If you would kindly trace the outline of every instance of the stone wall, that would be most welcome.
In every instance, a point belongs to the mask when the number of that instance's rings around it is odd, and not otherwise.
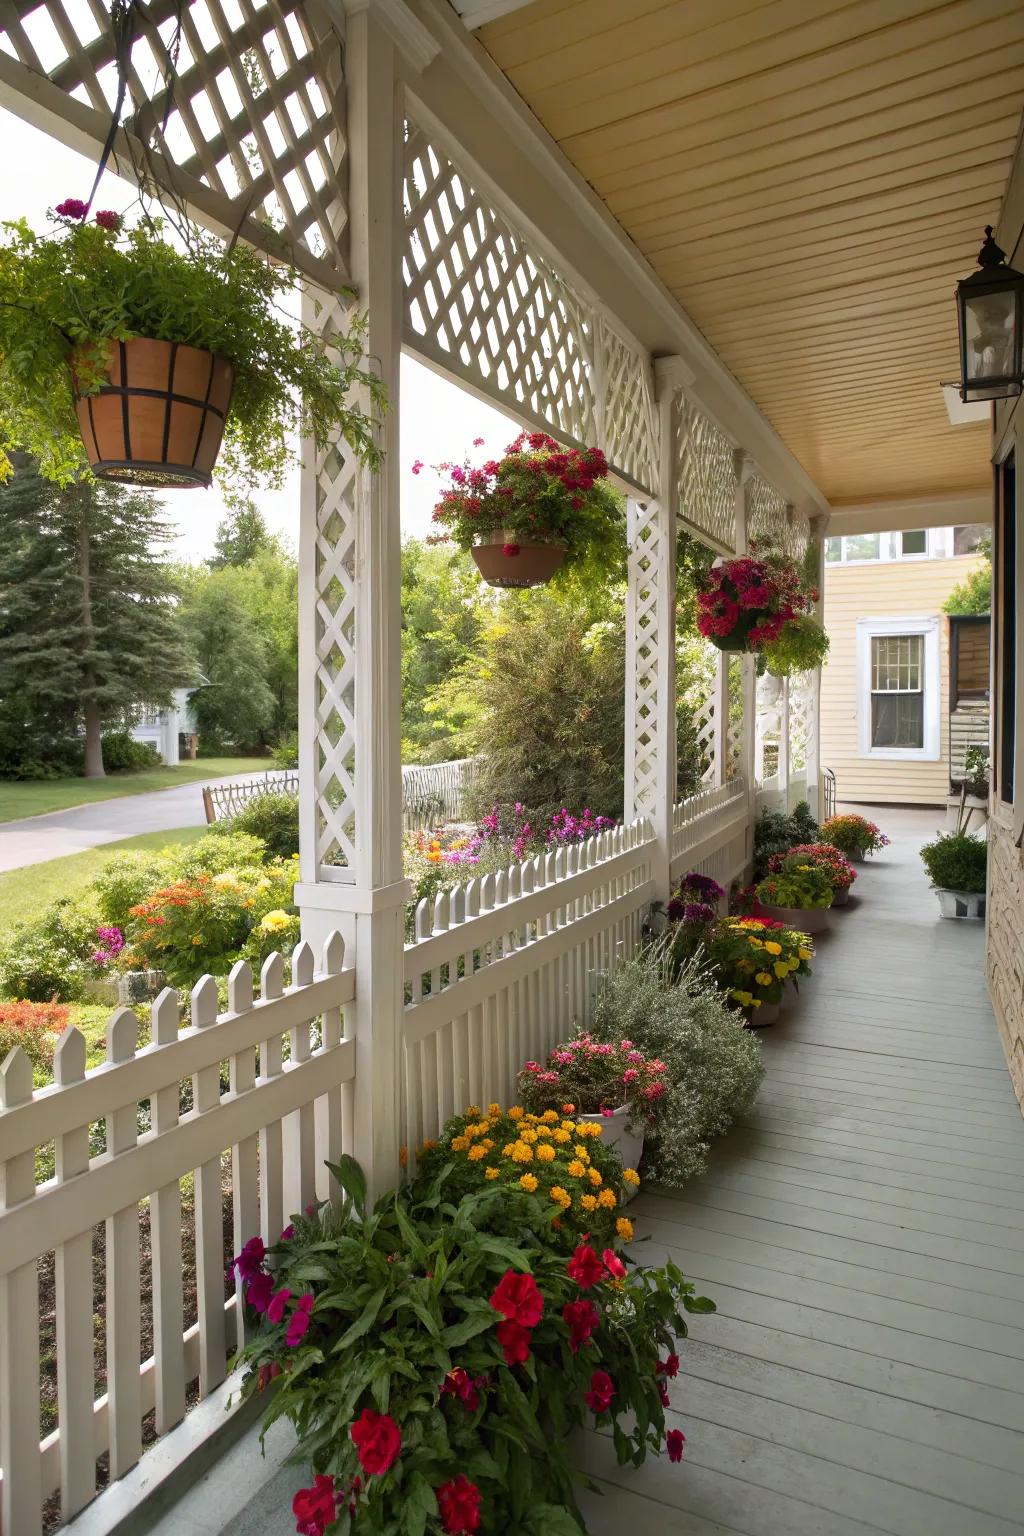
[[[1013,843],[1012,828],[999,810],[988,822],[989,852],[988,937],[987,956],[989,988],[1015,1091],[1024,1109],[1024,921],[1024,852]]]

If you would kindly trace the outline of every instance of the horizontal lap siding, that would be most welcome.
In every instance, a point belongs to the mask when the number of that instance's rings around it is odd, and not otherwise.
[[[941,721],[940,736],[941,757],[938,761],[889,760],[860,757],[858,738],[857,620],[895,616],[922,617],[938,615],[951,590],[981,563],[975,555],[956,558],[826,567],[824,615],[830,640],[830,653],[821,678],[821,761],[836,774],[839,798],[844,801],[936,805],[944,803],[948,792],[949,624],[942,623],[940,634]]]

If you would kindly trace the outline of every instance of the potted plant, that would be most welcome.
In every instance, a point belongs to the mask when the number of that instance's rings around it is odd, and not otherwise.
[[[857,873],[850,862],[833,844],[814,842],[796,845],[787,852],[771,855],[768,861],[769,873],[776,874],[782,870],[788,858],[795,857],[822,869],[830,881],[832,890],[832,907],[845,906],[849,900],[850,888],[857,878]]]
[[[286,263],[267,260],[242,242],[227,244],[187,222],[176,227],[183,249],[166,236],[164,221],[146,216],[131,227],[116,213],[102,210],[90,218],[88,204],[68,198],[53,211],[54,228],[36,235],[23,219],[0,225],[0,477],[9,471],[8,449],[19,448],[36,456],[42,474],[64,486],[88,467],[98,476],[161,488],[208,485],[223,442],[223,473],[249,483],[277,485],[294,454],[289,442],[302,430],[325,442],[339,432],[360,461],[377,465],[373,415],[386,403],[383,385],[362,364],[365,323],[360,317],[326,340],[277,310],[298,276]],[[351,399],[354,385],[366,391],[368,411]]]
[[[985,900],[987,869],[987,843],[979,836],[958,831],[937,836],[935,840],[921,847],[921,855],[939,902],[941,914],[944,918],[983,918],[985,914]]]
[[[717,562],[704,577],[697,594],[697,623],[700,633],[722,651],[763,653],[769,670],[782,677],[819,665],[828,647],[828,639],[810,613],[818,599],[818,590],[807,582],[794,562],[774,550]]]
[[[832,904],[833,887],[829,873],[819,864],[794,853],[779,861],[779,870],[770,874],[756,886],[755,893],[758,906],[762,914],[789,927],[808,933],[816,933],[828,926],[827,910]]]
[[[833,816],[822,823],[820,833],[821,840],[834,846],[851,861],[856,863],[863,862],[866,856],[890,845],[890,839],[882,833],[876,824],[857,814],[852,813]]]
[[[434,466],[448,481],[432,515],[441,532],[432,536],[432,542],[450,541],[469,551],[486,582],[496,587],[519,588],[545,584],[563,572],[588,573],[603,584],[624,572],[626,544],[623,500],[609,483],[607,461],[599,448],[565,449],[543,432],[521,433],[501,456],[474,466],[470,461]],[[420,473],[424,465],[417,460],[412,472]]]
[[[648,1058],[628,1039],[600,1042],[585,1032],[554,1048],[544,1066],[535,1061],[527,1062],[518,1076],[518,1092],[528,1111],[560,1112],[597,1127],[605,1146],[616,1149],[626,1169],[637,1170],[642,1155],[645,1129],[655,1127],[665,1094],[665,1063],[657,1058]]]
[[[730,916],[717,920],[708,931],[703,953],[711,973],[732,1004],[741,1010],[748,1027],[764,1027],[776,1022],[780,1013],[786,982],[810,974],[814,948],[807,933],[769,918],[749,916]]]

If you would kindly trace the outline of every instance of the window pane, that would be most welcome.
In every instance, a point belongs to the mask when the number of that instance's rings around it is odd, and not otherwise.
[[[902,536],[902,556],[923,555],[927,553],[927,530],[916,530],[914,531],[903,531]]]
[[[825,539],[825,559],[826,563],[835,563],[841,561],[842,557],[842,538],[833,536]]]
[[[880,555],[880,533],[845,536],[845,560],[863,560],[878,559]]]
[[[895,692],[920,691],[923,686],[923,636],[919,635],[872,636],[871,679],[872,690],[878,692]]]
[[[991,531],[985,525],[967,525],[954,527],[954,555],[959,556],[969,554],[979,550],[982,546],[988,544],[991,538]]]
[[[871,745],[878,748],[922,749],[924,744],[924,693],[873,693],[872,698],[872,722]]]

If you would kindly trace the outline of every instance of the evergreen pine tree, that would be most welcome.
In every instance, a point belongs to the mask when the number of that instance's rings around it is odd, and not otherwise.
[[[242,566],[247,564],[263,551],[277,547],[277,540],[269,532],[263,514],[251,500],[245,499],[230,504],[226,517],[218,524],[215,541],[215,552],[208,562],[211,569],[221,569],[228,566]]]
[[[39,476],[31,462],[22,459],[10,480],[0,487],[0,701],[15,702],[25,736],[22,756],[44,762],[61,737],[84,736],[86,776],[103,775],[101,737],[103,726],[126,719],[141,703],[168,706],[175,688],[192,680],[196,670],[175,602],[175,582],[159,548],[170,536],[160,505],[144,493],[106,482],[82,480],[63,491]],[[17,727],[8,709],[7,730]]]

